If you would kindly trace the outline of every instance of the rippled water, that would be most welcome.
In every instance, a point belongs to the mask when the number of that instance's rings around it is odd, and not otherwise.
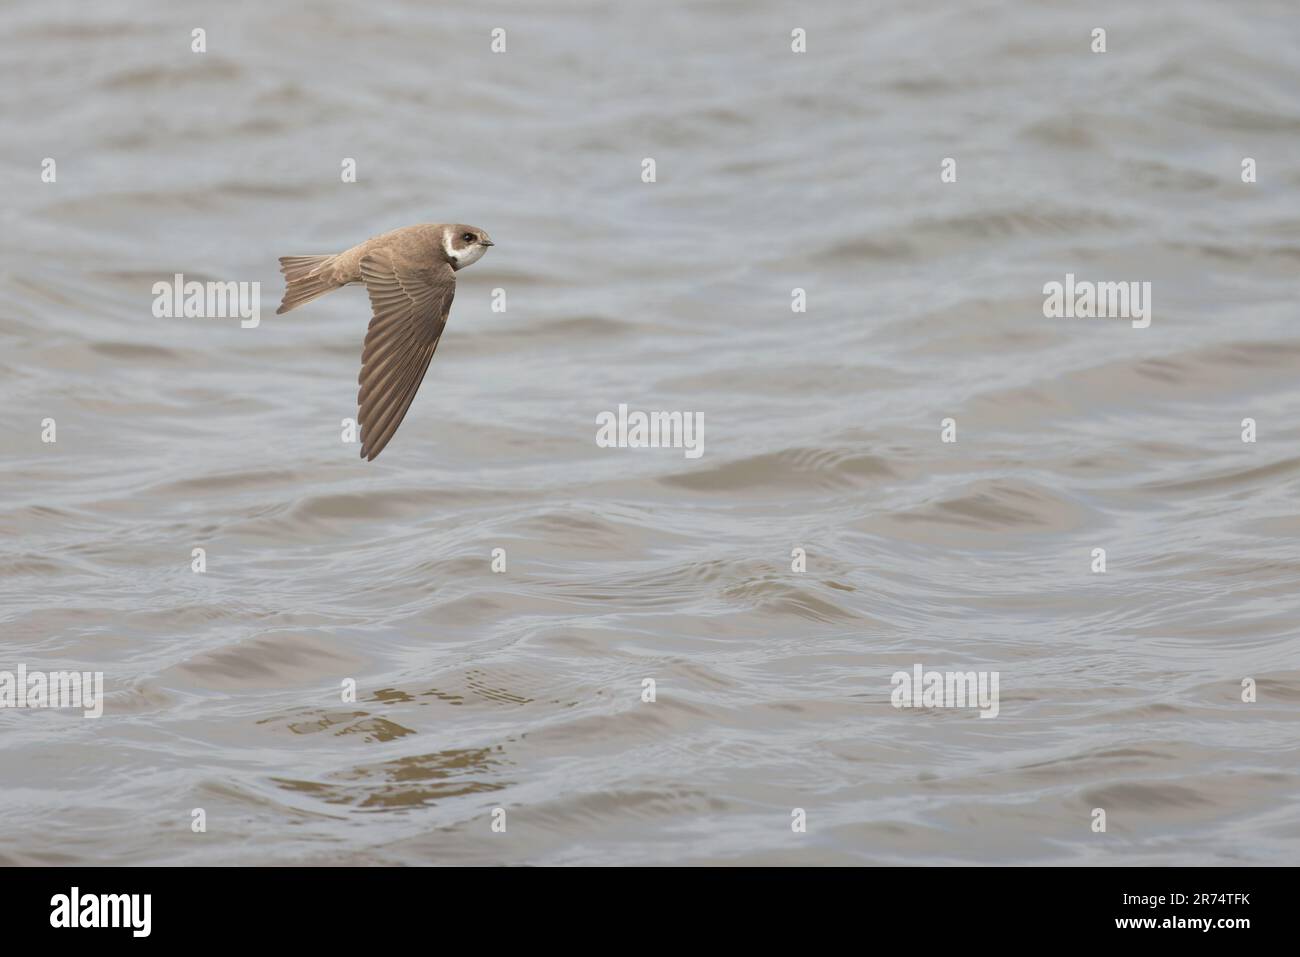
[[[0,668],[103,670],[106,714],[0,709],[0,861],[8,863],[1282,863],[1298,852],[1300,372],[1300,20],[1292,3],[524,3],[284,6],[25,2],[3,10],[0,331]],[[364,464],[339,432],[353,405],[368,301],[353,287],[279,318],[277,256],[336,251],[393,226],[459,220],[488,228],[498,246],[462,276],[447,332],[410,414],[381,459]],[[153,318],[151,285],[174,275],[263,283],[262,321]],[[596,447],[595,416],[619,405],[702,414],[706,453]],[[1065,277],[1152,283],[1153,322],[1044,318],[1042,286]],[[1000,673],[1000,711],[891,708],[891,675],[914,667]],[[942,158],[957,159],[957,183],[940,183]],[[507,30],[507,53],[490,53],[492,28]],[[1257,160],[1258,183],[1241,182],[1242,157]],[[1088,49],[1097,26],[1108,29],[1108,53]],[[207,30],[207,53],[190,52],[192,28]],[[790,51],[793,28],[807,30],[807,53]]]

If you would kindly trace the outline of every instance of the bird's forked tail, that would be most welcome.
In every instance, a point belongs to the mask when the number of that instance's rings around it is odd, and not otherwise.
[[[342,285],[332,278],[327,270],[320,269],[335,257],[331,255],[312,256],[288,256],[279,258],[280,267],[286,281],[286,290],[276,315],[282,314],[338,288]]]

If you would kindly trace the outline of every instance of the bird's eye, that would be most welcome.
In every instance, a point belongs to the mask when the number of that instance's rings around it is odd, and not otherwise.
[[[474,234],[466,232],[468,233],[463,234],[461,238],[467,242],[473,242],[475,238]]]

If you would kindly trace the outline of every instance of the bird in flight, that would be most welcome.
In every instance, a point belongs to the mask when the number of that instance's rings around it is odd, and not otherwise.
[[[358,397],[362,459],[374,460],[390,441],[404,417],[420,385],[445,327],[455,290],[457,271],[479,260],[494,243],[483,229],[462,224],[421,224],[399,228],[372,238],[336,255],[296,256],[279,257],[279,264],[286,281],[286,291],[276,314],[282,314],[343,286],[363,282],[369,294],[372,315],[363,346]]]

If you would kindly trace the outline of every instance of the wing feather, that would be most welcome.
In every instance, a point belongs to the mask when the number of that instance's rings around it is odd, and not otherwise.
[[[455,272],[445,263],[412,264],[405,258],[385,250],[373,250],[361,260],[360,271],[371,301],[372,316],[363,348],[358,397],[362,457],[370,461],[380,454],[402,422],[423,379],[444,328],[455,290]]]

